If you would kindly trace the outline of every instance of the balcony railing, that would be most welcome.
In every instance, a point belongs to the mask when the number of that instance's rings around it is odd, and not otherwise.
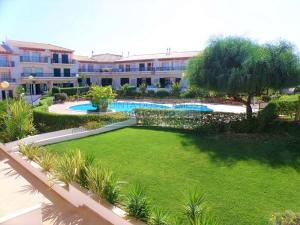
[[[46,73],[21,73],[21,77],[30,77],[28,76],[39,77],[37,78],[42,77],[40,78],[45,77],[76,77],[76,74],[74,73],[66,74],[62,74]]]
[[[84,68],[80,68],[79,67],[78,72],[97,72],[101,73],[110,72],[147,72],[166,71],[181,71],[185,70],[185,66],[178,66],[176,67],[156,67],[138,68],[106,68],[100,69]]]
[[[0,61],[0,67],[14,67],[15,65],[14,61]]]
[[[51,61],[52,64],[74,64],[74,60],[66,59],[68,60],[61,58],[52,58]]]
[[[28,56],[20,56],[20,62],[29,62],[44,63],[48,63],[48,58],[50,58],[46,56],[42,57]]]
[[[10,75],[4,75],[6,76],[0,75],[0,82],[6,81],[10,83],[16,83],[16,79],[10,77]]]

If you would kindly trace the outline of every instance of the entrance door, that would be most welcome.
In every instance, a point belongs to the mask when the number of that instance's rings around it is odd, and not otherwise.
[[[160,78],[160,86],[161,88],[165,88],[166,84],[166,82],[165,78]]]
[[[6,94],[4,90],[1,91],[2,100],[5,100],[6,98]]]
[[[138,87],[142,84],[143,80],[142,78],[137,78],[137,87]]]
[[[35,84],[36,94],[38,95],[42,94],[41,85],[39,84]]]

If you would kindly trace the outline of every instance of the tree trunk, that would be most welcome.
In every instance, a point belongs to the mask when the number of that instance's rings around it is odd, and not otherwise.
[[[246,111],[247,119],[251,119],[252,117],[252,110],[251,103],[252,97],[250,94],[247,98],[247,101],[245,103],[246,107]]]

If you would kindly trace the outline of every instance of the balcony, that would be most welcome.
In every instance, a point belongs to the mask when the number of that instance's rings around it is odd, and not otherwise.
[[[16,79],[10,77],[12,76],[8,75],[4,74],[6,75],[0,74],[0,82],[6,81],[10,83],[16,83]]]
[[[74,60],[59,58],[51,58],[51,63],[54,64],[74,64],[75,63]]]
[[[87,68],[80,68],[79,67],[78,72],[89,72],[106,73],[110,73],[114,72],[118,73],[127,72],[153,72],[151,73],[166,71],[181,71],[185,70],[185,66],[177,66],[175,67],[157,67],[139,68],[105,68],[101,69]]]
[[[0,61],[0,67],[14,67],[15,65],[16,64],[12,61]]]
[[[28,56],[20,56],[20,62],[26,62],[41,63],[48,63],[48,58],[50,57],[44,56],[46,57],[42,57]]]
[[[47,78],[51,77],[50,78],[54,77],[61,78],[76,77],[76,74],[75,73],[67,74],[62,74],[46,73],[21,73],[21,77],[26,78],[30,76],[32,76],[38,78]]]

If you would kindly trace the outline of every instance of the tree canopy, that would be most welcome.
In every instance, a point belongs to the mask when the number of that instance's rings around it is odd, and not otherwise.
[[[247,113],[250,118],[252,114],[251,103],[251,99],[255,96],[259,96],[270,88],[276,90],[297,85],[299,82],[299,58],[293,45],[285,41],[260,45],[246,38],[240,37],[228,37],[224,38],[219,38],[211,40],[207,48],[199,55],[191,60],[188,66],[187,75],[191,85],[197,86],[209,90],[226,93],[228,95],[243,103],[247,106]],[[242,98],[244,95],[246,99]]]

